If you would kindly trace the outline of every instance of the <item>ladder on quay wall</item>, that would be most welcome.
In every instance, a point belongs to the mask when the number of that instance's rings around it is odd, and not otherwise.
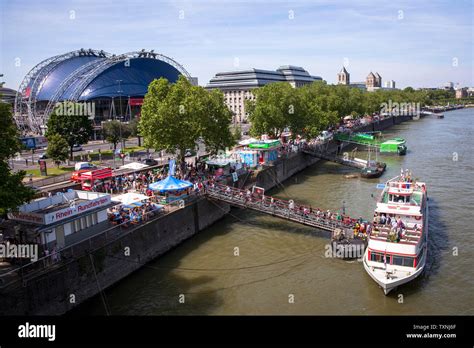
[[[354,228],[354,224],[330,219],[318,216],[313,212],[309,214],[309,208],[291,201],[286,201],[281,199],[273,198],[269,196],[256,197],[254,196],[248,197],[246,191],[228,186],[215,184],[214,187],[206,187],[206,193],[208,198],[227,203],[234,206],[250,209],[281,218],[286,220],[296,222],[304,225],[313,227],[333,233],[335,229],[339,229],[348,233]],[[302,208],[306,209],[307,213],[305,214]]]

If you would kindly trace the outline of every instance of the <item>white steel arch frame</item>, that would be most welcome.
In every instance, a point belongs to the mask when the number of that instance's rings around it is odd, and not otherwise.
[[[122,63],[137,58],[150,58],[162,61],[174,67],[181,74],[190,80],[191,77],[184,67],[173,59],[165,55],[144,50],[131,52],[119,55],[111,55],[105,52],[91,49],[87,50],[82,49],[51,57],[41,62],[31,69],[22,81],[18,90],[15,100],[14,113],[16,122],[18,126],[23,133],[28,132],[40,134],[51,112],[56,104],[73,81],[80,80],[74,88],[68,100],[75,102],[79,101],[81,95],[87,86],[98,76],[104,71],[115,64]],[[53,96],[48,102],[45,111],[40,113],[36,110],[37,96],[46,77],[61,63],[69,59],[81,55],[91,55],[100,57],[105,59],[99,60],[95,60],[79,67],[65,78],[58,87]],[[29,96],[23,97],[28,86],[30,86]]]
[[[36,108],[37,102],[37,96],[43,85],[46,78],[60,63],[77,56],[93,56],[106,58],[111,55],[103,51],[88,49],[89,50],[82,49],[54,56],[44,60],[31,69],[23,79],[17,91],[14,106],[14,117],[17,124],[23,134],[27,132],[40,134],[42,127],[45,124],[46,118],[49,114],[37,112]],[[29,86],[28,96],[26,93]]]

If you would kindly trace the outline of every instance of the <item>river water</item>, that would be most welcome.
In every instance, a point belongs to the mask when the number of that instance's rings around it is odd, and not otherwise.
[[[105,292],[105,297],[112,315],[233,314],[399,315],[407,314],[474,314],[474,233],[472,229],[473,210],[474,143],[473,139],[474,109],[465,109],[445,113],[445,119],[427,118],[401,124],[386,131],[386,137],[401,136],[407,140],[408,152],[406,156],[380,156],[379,159],[387,163],[387,172],[379,179],[345,178],[345,174],[356,173],[353,169],[326,162],[320,162],[282,183],[280,187],[268,193],[283,198],[288,198],[325,209],[338,210],[344,205],[349,215],[370,218],[375,207],[376,184],[399,174],[401,167],[410,169],[417,178],[426,182],[430,200],[429,223],[429,261],[423,275],[386,296],[366,273],[360,261],[346,261],[325,257],[325,249],[329,242],[328,233],[247,210],[233,209],[227,217],[125,279]],[[105,314],[103,301],[98,295],[77,308],[72,315]],[[366,154],[359,151],[357,156],[365,159]],[[180,303],[180,294],[184,294],[184,303]]]

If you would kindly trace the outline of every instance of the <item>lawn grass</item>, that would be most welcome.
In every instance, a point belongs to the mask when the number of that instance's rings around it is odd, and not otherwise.
[[[50,177],[55,176],[74,171],[74,167],[60,167],[55,166],[51,167],[48,167],[47,170],[48,175],[47,177]],[[35,177],[39,177],[43,178],[46,176],[41,175],[40,169],[29,169],[25,171],[27,176],[31,174]]]
[[[126,147],[123,151],[127,154],[146,150],[146,148],[141,146],[132,146],[130,147]],[[100,158],[103,160],[108,160],[113,158],[113,150],[103,150],[100,152],[101,156]],[[95,152],[88,153],[84,155],[87,161],[88,156],[90,157],[91,161],[98,161],[99,159],[99,152],[97,151],[93,151]],[[75,161],[81,161],[81,155],[75,155],[74,158]]]

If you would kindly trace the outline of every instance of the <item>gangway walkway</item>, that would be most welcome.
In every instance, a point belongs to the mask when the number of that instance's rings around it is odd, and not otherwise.
[[[328,231],[332,233],[338,228],[347,236],[351,235],[356,223],[346,217],[346,221],[328,218],[326,214],[320,210],[315,211],[309,207],[304,206],[296,203],[292,200],[288,201],[264,195],[260,196],[253,194],[248,191],[219,184],[215,184],[206,188],[206,193],[208,198],[224,202],[234,206],[251,209],[274,216],[320,229]]]
[[[320,147],[313,147],[309,146],[302,149],[302,152],[309,155],[320,158],[324,160],[334,162],[343,165],[355,168],[362,169],[367,167],[367,161],[362,159],[348,157],[348,158],[343,157],[332,154],[327,151],[323,151]]]

